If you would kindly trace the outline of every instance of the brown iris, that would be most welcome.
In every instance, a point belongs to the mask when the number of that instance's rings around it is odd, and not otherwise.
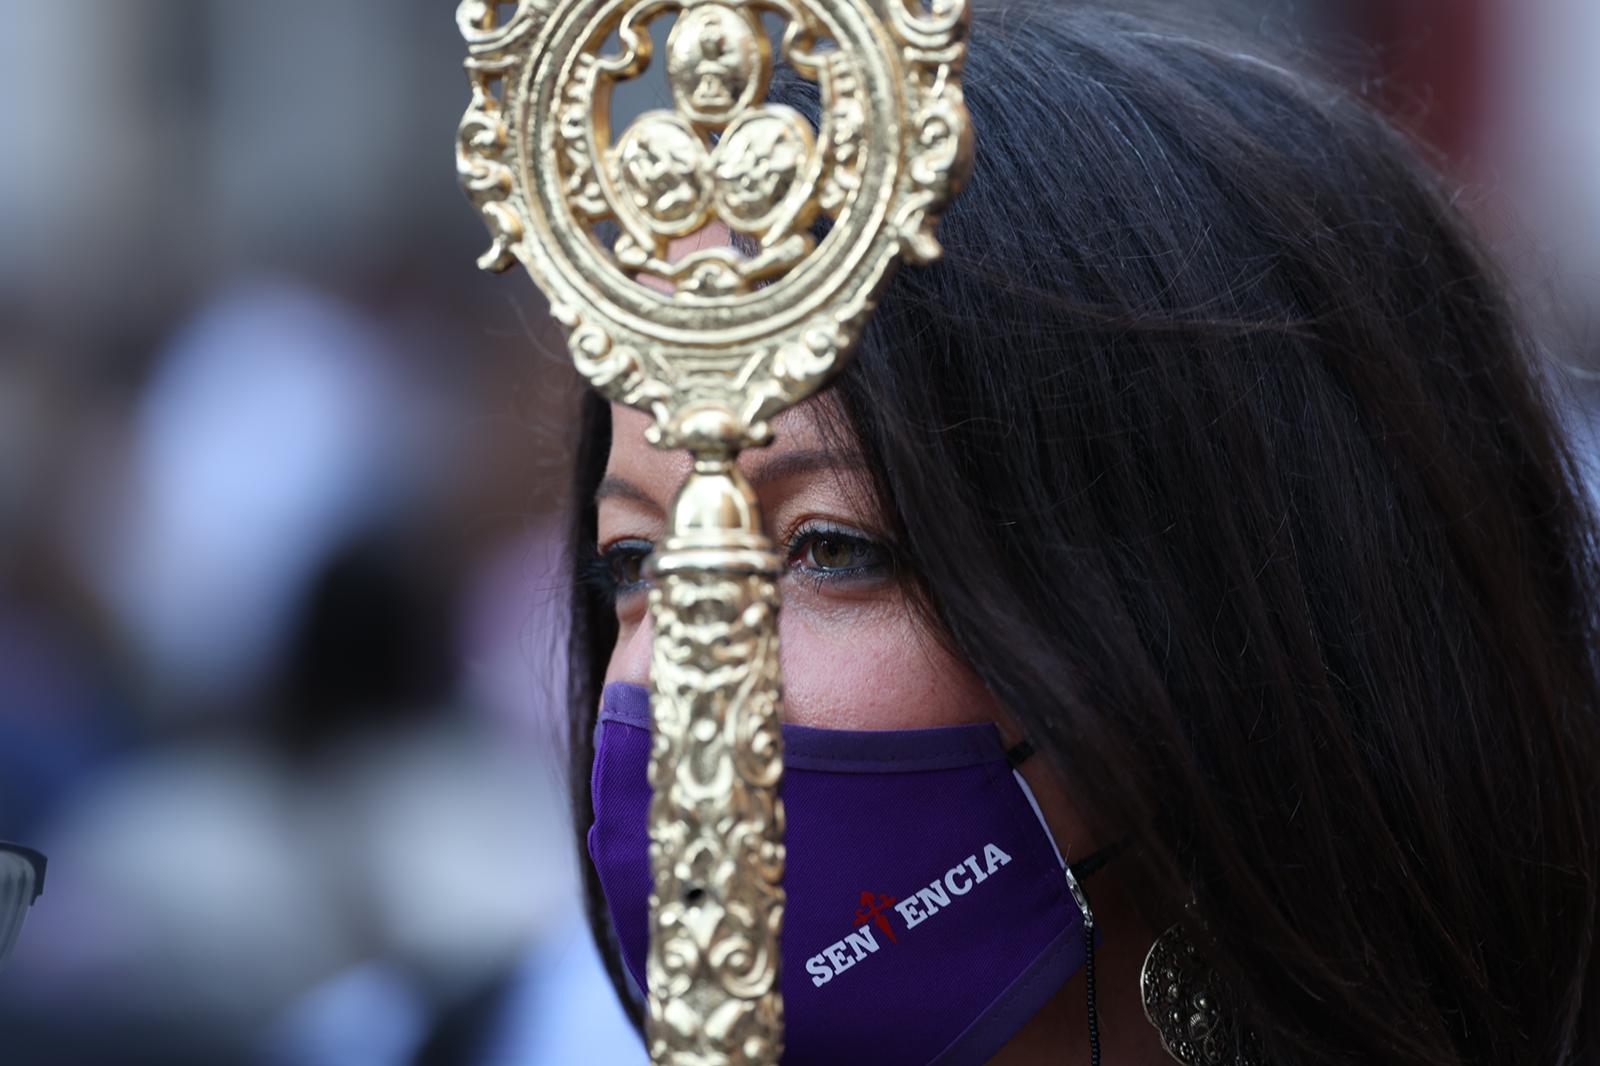
[[[863,537],[833,530],[815,530],[800,535],[793,543],[790,553],[791,562],[802,570],[818,574],[839,574],[872,570],[884,562],[883,550],[874,542]]]
[[[860,565],[864,557],[870,556],[870,548],[859,541],[830,534],[823,534],[814,539],[804,554],[807,564],[817,569],[845,569]]]

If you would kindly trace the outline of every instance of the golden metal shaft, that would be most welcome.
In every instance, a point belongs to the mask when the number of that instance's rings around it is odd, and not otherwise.
[[[777,628],[779,559],[767,549],[754,496],[730,456],[698,460],[672,506],[672,532],[655,559],[650,608],[654,632],[652,659],[651,860],[655,886],[647,974],[650,995],[647,1040],[653,1063],[667,1064],[775,1064],[781,1052],[780,933],[783,911],[782,707]]]

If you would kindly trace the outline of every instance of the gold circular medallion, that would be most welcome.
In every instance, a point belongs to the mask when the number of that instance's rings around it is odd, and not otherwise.
[[[653,111],[642,116],[630,126],[613,153],[612,166],[619,194],[617,206],[632,225],[668,237],[686,235],[702,227],[708,220],[711,201],[710,161],[697,132],[678,113]]]
[[[496,17],[497,4],[468,0],[457,14],[467,38],[474,96],[458,137],[458,170],[495,238],[481,264],[499,270],[520,260],[549,298],[579,369],[609,397],[653,414],[653,439],[678,447],[696,444],[693,412],[716,407],[732,414],[724,429],[750,445],[766,441],[770,416],[817,390],[846,358],[897,260],[928,261],[940,254],[932,227],[969,168],[971,137],[958,82],[967,14],[963,3],[909,4],[903,0],[522,0],[509,20]],[[655,29],[669,19],[664,62],[672,109],[645,112],[612,136],[612,91],[651,67]],[[821,103],[819,124],[764,99],[779,63],[816,84]],[[674,255],[672,242],[716,222],[727,226],[739,243]],[[820,217],[831,223],[823,240],[812,235]]]
[[[773,227],[783,213],[798,214],[805,204],[797,195],[810,192],[805,182],[805,169],[815,150],[814,135],[803,117],[787,107],[768,105],[759,110],[744,113],[729,125],[713,154],[712,163],[719,220],[744,233],[758,234]]]
[[[677,18],[667,42],[667,76],[677,108],[692,121],[710,126],[725,124],[765,93],[771,70],[767,39],[747,7],[737,11],[721,3],[706,2],[689,9]]]

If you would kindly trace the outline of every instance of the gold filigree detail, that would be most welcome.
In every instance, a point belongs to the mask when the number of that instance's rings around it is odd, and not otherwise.
[[[683,412],[711,403],[735,412],[752,409],[732,380],[743,369],[747,383],[802,372],[770,392],[794,402],[822,385],[853,344],[897,257],[926,262],[940,254],[933,225],[966,173],[972,146],[959,85],[966,19],[964,3],[941,0],[930,8],[905,0],[550,0],[509,5],[467,0],[457,14],[471,48],[467,65],[474,93],[458,138],[458,171],[489,226],[493,241],[481,264],[499,271],[520,260],[551,299],[586,327],[606,334],[608,350],[655,352],[637,366],[663,389],[652,389],[593,360],[608,396],[652,412],[660,441],[680,444]],[[613,136],[609,106],[614,86],[643,74],[652,65],[651,25],[673,17],[663,59],[673,107],[644,114]],[[762,101],[778,60],[818,83],[822,124],[815,130],[794,111]],[[717,246],[672,259],[668,242],[717,221],[752,240],[751,255]],[[828,373],[814,373],[815,360],[776,359],[798,344],[828,361]],[[823,353],[810,344],[822,319],[840,343]],[[779,46],[770,44],[762,15],[783,21]],[[823,214],[832,222],[828,238],[815,242],[810,227]],[[752,443],[767,439],[760,421],[739,427]],[[674,290],[665,294],[639,283],[641,275],[662,279]],[[745,361],[756,351],[768,353],[768,363],[749,370]],[[621,233],[609,246],[599,232],[606,223]],[[690,370],[714,364],[719,374]]]
[[[705,583],[695,575],[665,575],[651,594],[652,621],[662,635],[652,661],[654,732],[652,822],[673,829],[654,838],[651,849],[656,940],[650,946],[648,980],[653,991],[671,1004],[664,1011],[671,1024],[651,1027],[650,1049],[654,1062],[674,1062],[681,1034],[706,1032],[722,1047],[739,1050],[750,1062],[773,1062],[781,1046],[778,943],[783,910],[782,875],[784,857],[782,811],[776,788],[782,768],[775,619],[778,602],[773,578],[764,574],[730,575]],[[719,664],[708,674],[693,665],[705,659]]]

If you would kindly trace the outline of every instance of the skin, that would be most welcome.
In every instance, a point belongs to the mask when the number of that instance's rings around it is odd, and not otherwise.
[[[779,627],[787,722],[818,727],[860,730],[922,728],[994,721],[1009,746],[1022,734],[967,664],[944,647],[913,607],[888,564],[874,570],[870,561],[887,557],[844,539],[846,535],[874,544],[884,544],[885,516],[868,489],[857,458],[827,453],[817,423],[818,405],[830,402],[824,393],[776,418],[774,445],[742,454],[738,462],[760,497],[767,534],[786,561]],[[635,410],[613,405],[614,440],[598,496],[598,553],[622,553],[622,573],[632,578],[636,553],[664,538],[669,499],[690,469],[687,453],[660,451],[643,440],[648,418]],[[1105,1062],[1136,1064],[1169,1062],[1143,1015],[1138,994],[1138,970],[1153,935],[1121,901],[1128,898],[1114,861],[1086,886],[1105,939],[1097,955],[1097,988]],[[1085,1016],[1085,981],[1081,971],[991,1061],[1006,1066],[1089,1063]],[[652,632],[643,584],[624,586],[616,599],[619,636],[609,659],[605,681],[648,685]],[[1096,849],[1069,798],[1069,790],[1046,760],[1035,757],[1021,767],[1061,851],[1072,861]]]

